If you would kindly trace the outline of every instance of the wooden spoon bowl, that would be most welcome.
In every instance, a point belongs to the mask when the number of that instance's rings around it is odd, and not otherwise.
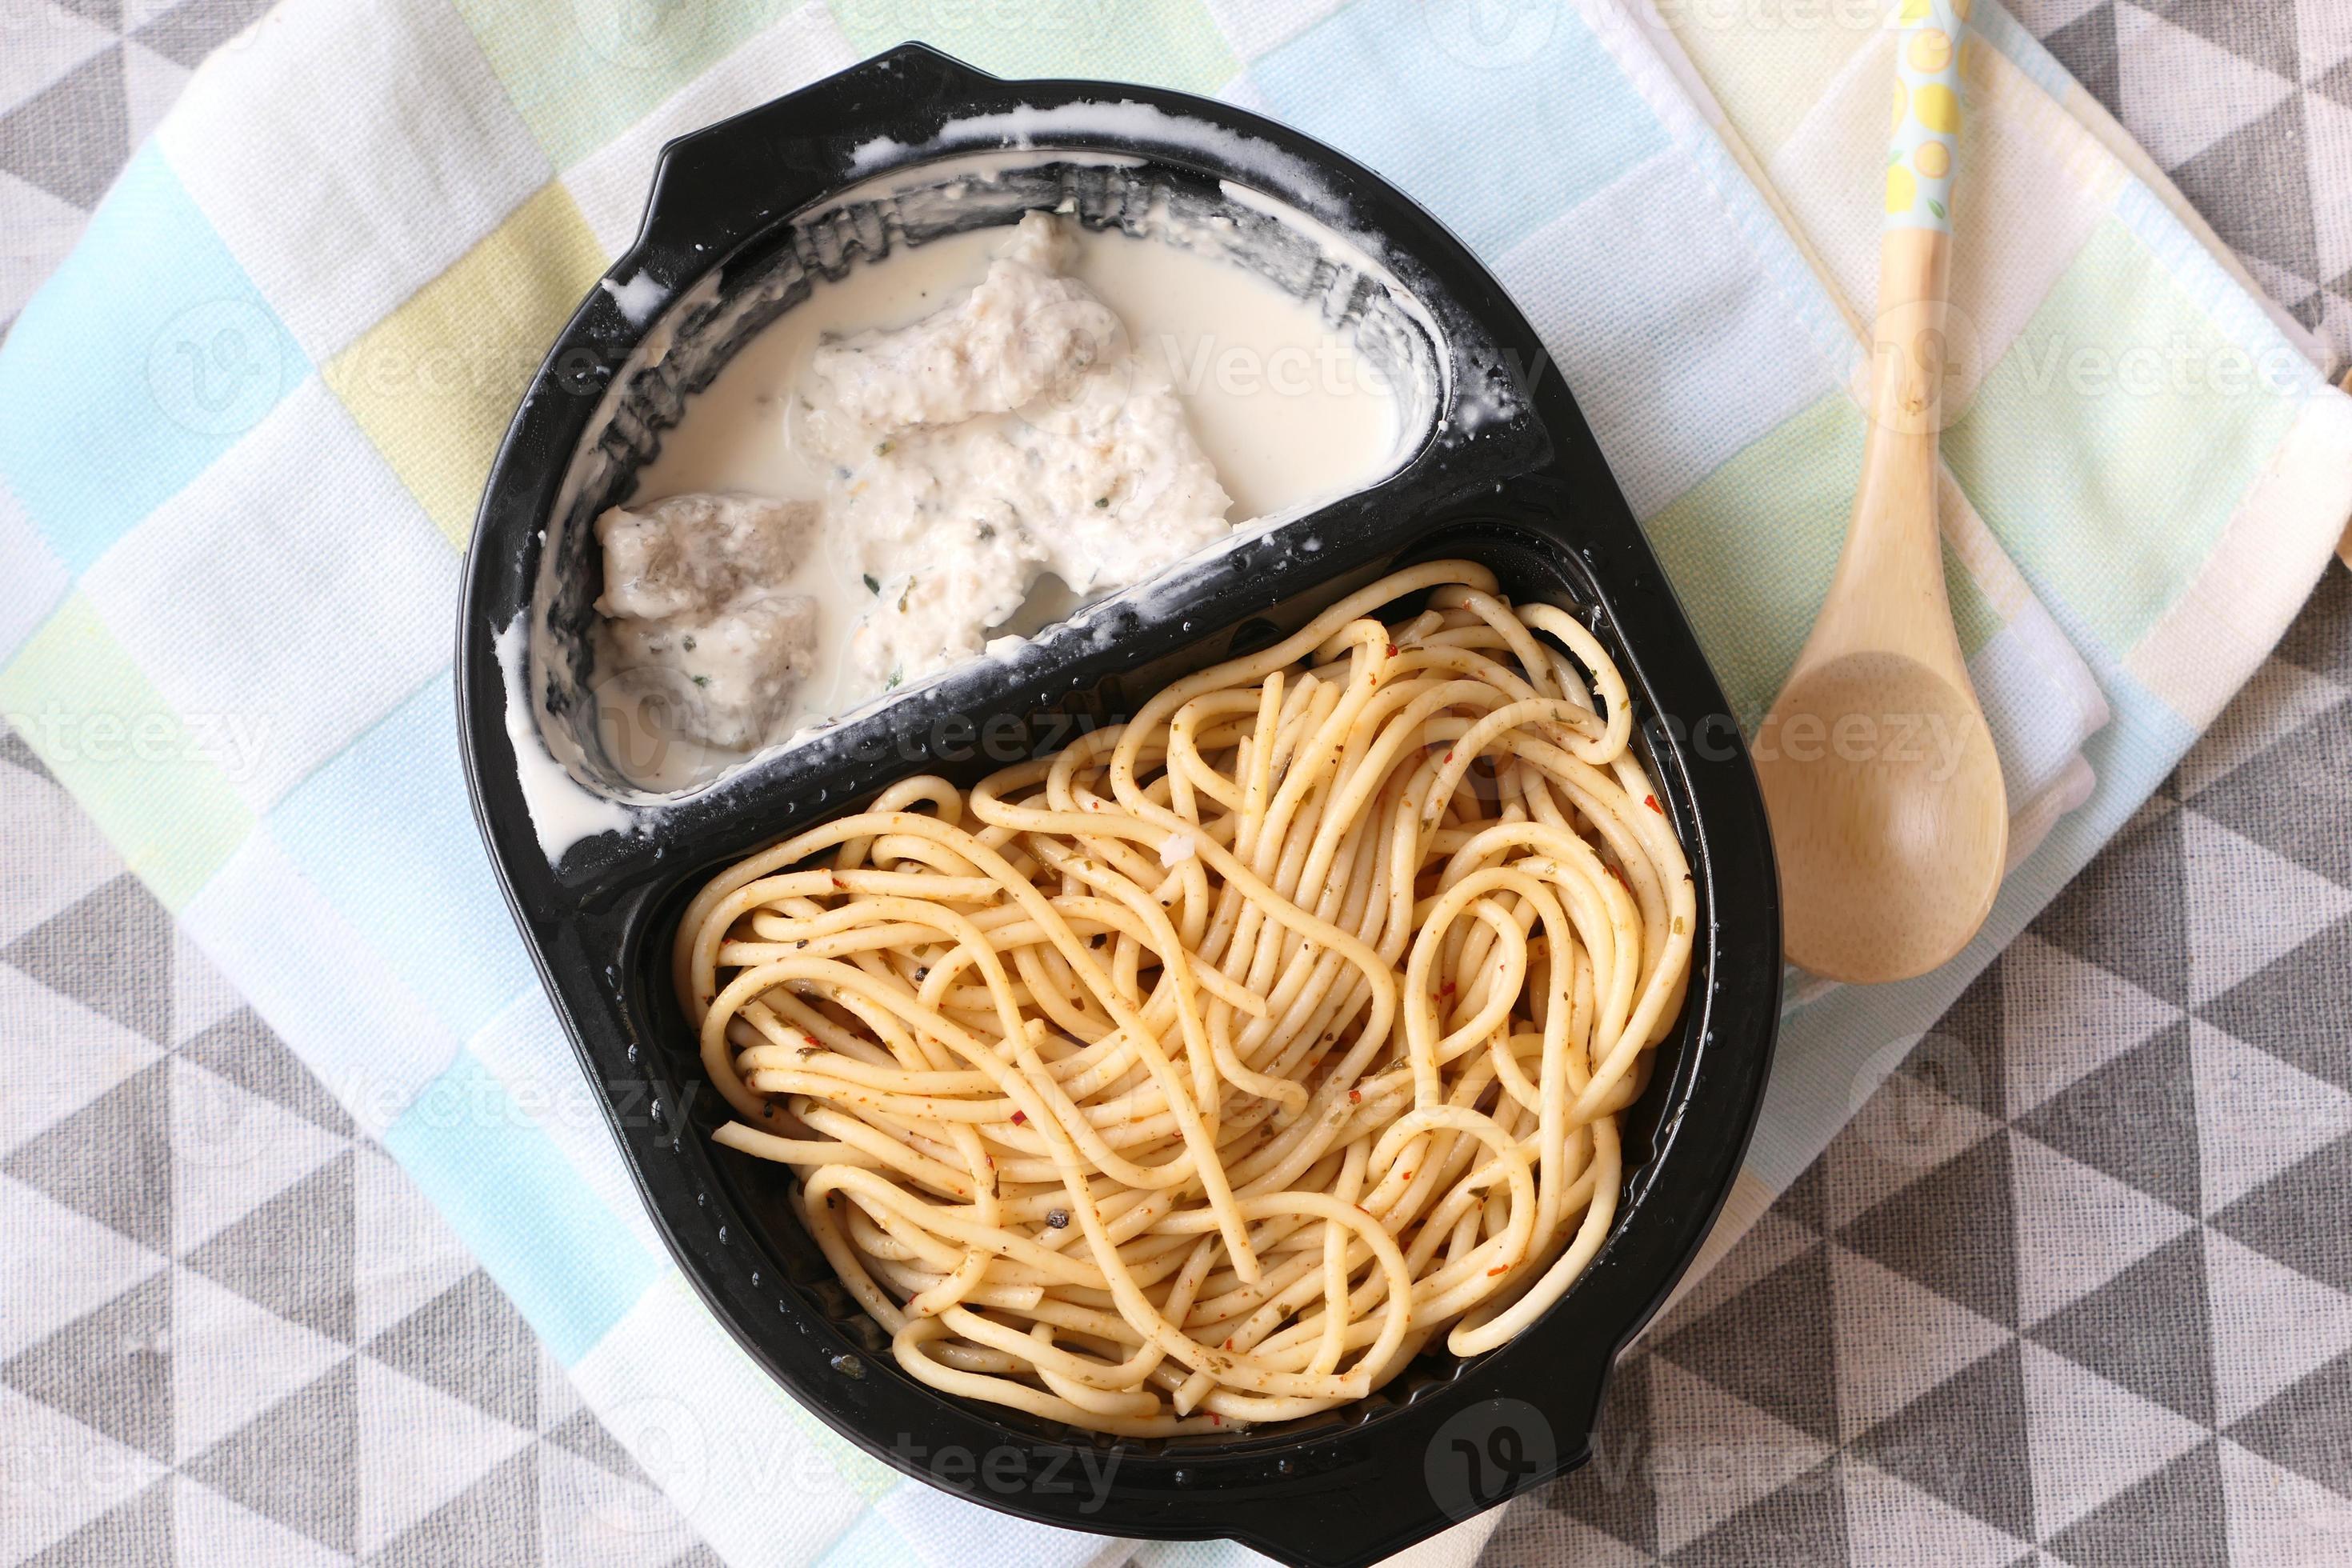
[[[1979,929],[2000,888],[2008,813],[1998,758],[1972,693],[1944,672],[1902,654],[1866,649],[1840,655],[1802,671],[1781,694],[1771,732],[1760,735],[1756,755],[1785,887],[1808,890],[1786,900],[1786,950],[1790,960],[1816,973],[1843,981],[1869,981],[1923,973],[1955,954]]]

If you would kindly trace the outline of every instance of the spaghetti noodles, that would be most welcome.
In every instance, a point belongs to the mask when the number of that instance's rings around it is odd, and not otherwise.
[[[1566,1292],[1609,1233],[1622,1173],[1617,1123],[1683,1004],[1696,911],[1683,850],[1633,755],[1625,684],[1592,635],[1556,606],[1508,604],[1486,569],[1455,560],[1409,568],[1359,591],[1278,645],[1175,682],[1134,718],[961,791],[937,776],[904,780],[863,811],[805,832],[735,865],[701,889],[681,921],[674,973],[710,1077],[736,1112],[719,1142],[795,1167],[803,1223],[909,1374],[938,1389],[1111,1434],[1164,1436],[1294,1418],[1370,1394],[1434,1339],[1465,1355],[1504,1343]],[[1373,614],[1416,594],[1427,607],[1391,625]]]

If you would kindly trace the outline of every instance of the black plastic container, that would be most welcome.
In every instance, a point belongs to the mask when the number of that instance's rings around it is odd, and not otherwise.
[[[666,148],[640,237],[567,325],[517,414],[489,481],[468,559],[457,661],[460,728],[478,818],[517,918],[657,1226],[709,1306],[765,1370],[844,1436],[903,1470],[1006,1512],[1104,1535],[1236,1539],[1292,1563],[1368,1563],[1585,1459],[1610,1364],[1687,1267],[1737,1173],[1768,1070],[1781,988],[1777,889],[1759,791],[1721,692],[1572,399],[1524,318],[1468,252],[1400,193],[1329,150],[1254,115],[1178,93],[1079,81],[1003,82],[910,45]],[[1646,759],[1696,873],[1700,920],[1688,1005],[1626,1127],[1629,1177],[1612,1237],[1567,1296],[1510,1345],[1467,1362],[1431,1353],[1360,1406],[1233,1437],[1116,1442],[936,1394],[903,1375],[790,1214],[784,1169],[710,1144],[725,1108],[706,1084],[667,977],[669,945],[684,902],[716,868],[919,771],[972,780],[1020,752],[1058,746],[1076,724],[1118,719],[1173,676],[1263,642],[1394,564],[1458,554],[1493,567],[1511,596],[1571,605],[1613,651],[1634,695]],[[1434,376],[1438,423],[1408,463],[1366,492],[1282,523],[1039,638],[1015,661],[984,660],[639,817],[635,830],[586,838],[549,864],[518,777],[518,748],[543,773],[547,735],[571,752],[582,682],[536,667],[527,721],[511,732],[499,635],[524,613],[573,653],[599,571],[583,524],[628,489],[682,403],[759,324],[795,301],[795,276],[834,274],[929,232],[912,209],[842,193],[955,153],[1011,144],[1036,148],[1031,205],[1065,204],[1087,224],[1123,223],[1146,195],[1220,205],[1233,180],[1375,247],[1377,268],[1335,268],[1276,233],[1260,253],[1394,363]],[[572,761],[593,792],[627,798],[589,746]]]

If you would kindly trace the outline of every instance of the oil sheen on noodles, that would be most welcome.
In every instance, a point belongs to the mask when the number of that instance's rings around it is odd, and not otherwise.
[[[731,868],[703,889],[684,916],[674,970],[709,1075],[736,1111],[719,1142],[796,1167],[803,1222],[911,1375],[938,1389],[1102,1432],[1158,1436],[1290,1419],[1366,1397],[1433,1342],[1466,1355],[1504,1344],[1567,1291],[1610,1231],[1621,1185],[1618,1114],[1634,1100],[1684,999],[1695,892],[1680,846],[1628,743],[1632,718],[1622,678],[1586,628],[1557,606],[1508,604],[1485,568],[1457,560],[1412,567],[1362,589],[1282,643],[1176,682],[1121,725],[961,791],[935,776],[905,780],[860,813],[791,838]],[[1388,624],[1378,614],[1415,595],[1427,607]]]

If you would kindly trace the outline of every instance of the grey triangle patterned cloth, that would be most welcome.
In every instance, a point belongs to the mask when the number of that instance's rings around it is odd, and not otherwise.
[[[2137,820],[1953,1008],[1810,1172],[1622,1364],[1591,1466],[1514,1506],[1486,1551],[1485,1564],[2336,1563],[2352,1562],[2352,575],[2334,566],[2284,644]],[[411,1184],[194,952],[24,744],[0,731],[0,1562],[66,1565],[717,1563],[570,1389],[561,1370]],[[2265,287],[2342,362],[2352,357],[2352,0],[2014,0],[2013,10],[2137,137]],[[71,245],[89,209],[197,62],[265,9],[265,0],[0,0],[0,327]]]
[[[684,1521],[572,1392],[563,1372],[406,1176],[220,979],[17,736],[0,743],[0,1560],[104,1568],[324,1563],[716,1563]]]
[[[2322,339],[2339,374],[2352,353],[2352,6],[2331,0],[2024,0],[2011,7],[2087,89],[2113,110],[2275,300]]]

